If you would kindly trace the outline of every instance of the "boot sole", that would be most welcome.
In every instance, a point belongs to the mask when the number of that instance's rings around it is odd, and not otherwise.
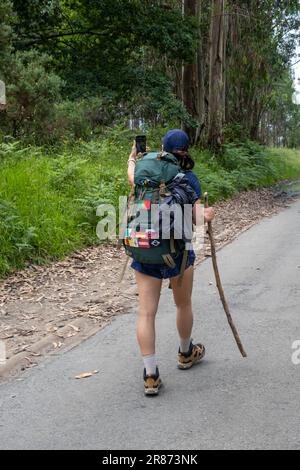
[[[157,396],[159,394],[160,390],[163,386],[162,382],[157,388],[153,388],[145,389],[144,392],[145,396]]]

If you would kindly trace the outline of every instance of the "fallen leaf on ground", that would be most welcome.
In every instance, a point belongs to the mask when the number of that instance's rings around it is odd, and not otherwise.
[[[84,373],[83,373],[79,375],[75,376],[75,379],[82,379],[89,378],[99,373],[99,371],[95,370],[95,371]]]
[[[80,331],[80,327],[79,329],[78,327],[71,324],[69,325],[75,332],[79,332]]]
[[[30,364],[30,365],[34,366],[32,365],[38,365],[36,363],[32,361],[30,357],[25,357],[25,361],[26,359]]]

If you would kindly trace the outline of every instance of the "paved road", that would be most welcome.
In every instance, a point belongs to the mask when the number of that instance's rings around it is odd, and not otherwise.
[[[21,381],[14,381],[0,385],[0,448],[51,449],[233,449],[300,449],[300,367],[292,364],[292,343],[300,337],[300,200],[290,208],[271,219],[264,220],[219,253],[222,275],[232,311],[249,355],[247,361],[240,358],[228,328],[214,285],[210,259],[197,269],[194,295],[196,319],[194,338],[206,344],[208,353],[205,362],[190,371],[183,372],[176,369],[177,336],[175,331],[174,310],[170,292],[166,290],[163,294],[158,320],[158,351],[161,373],[166,386],[160,397],[152,399],[143,397],[140,363],[134,332],[135,314],[123,316],[97,335],[72,351],[46,360],[41,366],[26,373]],[[73,378],[76,374],[98,368],[101,373],[90,379],[77,381]]]

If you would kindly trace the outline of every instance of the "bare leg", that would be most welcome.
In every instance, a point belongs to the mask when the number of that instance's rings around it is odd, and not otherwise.
[[[136,280],[138,288],[139,298],[139,315],[137,325],[137,337],[142,356],[149,356],[155,354],[155,317],[157,312],[160,296],[162,284],[162,280],[149,276],[143,274],[136,271]]]
[[[192,297],[193,281],[194,269],[192,265],[191,267],[186,270],[183,279],[181,286],[178,282],[178,277],[170,279],[172,285],[173,293],[174,298],[177,309],[177,325],[178,333],[180,338],[185,340],[190,338],[192,333],[193,323],[192,301]]]

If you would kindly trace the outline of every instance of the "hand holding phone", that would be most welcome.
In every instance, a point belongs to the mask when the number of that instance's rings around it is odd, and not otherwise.
[[[135,138],[137,153],[146,153],[147,149],[147,143],[146,136],[144,135],[140,135]]]

